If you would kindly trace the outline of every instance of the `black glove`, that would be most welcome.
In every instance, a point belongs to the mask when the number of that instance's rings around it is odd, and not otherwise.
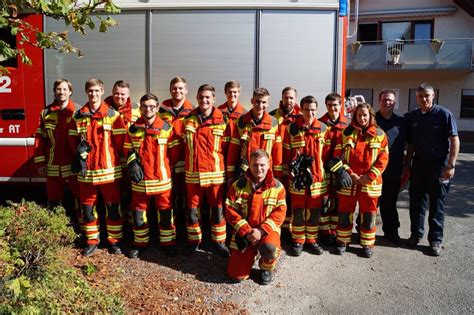
[[[307,187],[310,187],[313,182],[313,176],[311,172],[311,168],[314,160],[314,158],[310,156],[302,154],[299,154],[294,160],[290,162],[289,167],[291,174],[293,178],[293,185],[296,190],[301,190]]]
[[[78,174],[81,170],[81,166],[80,159],[76,158],[78,157],[76,156],[72,159],[71,164],[71,170],[73,174]]]
[[[240,159],[240,160],[236,170],[236,177],[237,179],[245,176],[246,170],[248,169],[249,165],[248,161],[244,158]]]
[[[241,236],[237,233],[235,236],[235,241],[239,251],[244,252],[248,245],[248,242],[246,238]]]
[[[327,215],[330,207],[330,198],[328,196],[324,196],[322,199],[321,215],[323,216]]]
[[[337,178],[337,185],[339,189],[343,187],[346,188],[348,188],[352,186],[352,179],[349,174],[346,170],[342,169],[339,173],[339,174]]]
[[[84,177],[86,176],[87,168],[87,157],[92,148],[90,146],[85,140],[82,140],[76,149],[76,155],[72,162],[71,167],[72,172],[78,174],[79,174]]]
[[[128,174],[132,182],[137,183],[141,181],[144,177],[143,169],[142,168],[139,162],[139,159],[136,154],[137,153],[131,152],[127,160]]]

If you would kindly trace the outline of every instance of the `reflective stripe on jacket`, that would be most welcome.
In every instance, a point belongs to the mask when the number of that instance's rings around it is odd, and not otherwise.
[[[75,105],[70,99],[67,105],[62,111],[59,106],[53,103],[48,106],[41,112],[39,125],[35,135],[34,161],[37,168],[46,166],[46,176],[59,177],[68,177],[72,175],[71,170],[71,165],[72,155],[68,148],[67,140],[68,138],[68,128],[74,114],[75,109]]]
[[[103,101],[96,112],[91,112],[88,103],[77,111],[70,123],[68,135],[70,148],[74,152],[81,141],[85,140],[91,148],[91,152],[88,153],[86,161],[87,169],[85,177],[78,175],[78,181],[99,184],[112,182],[122,177],[122,167],[120,159],[122,153],[125,135],[125,125],[119,113],[105,103]]]
[[[351,188],[343,188],[337,193],[341,194],[354,196],[359,188],[361,192],[367,193],[370,197],[378,197],[381,195],[382,183],[382,174],[388,163],[388,141],[386,136],[382,129],[374,125],[370,126],[364,133],[359,126],[352,124],[344,130],[336,145],[334,155],[341,158],[345,169],[351,174],[356,174],[360,176],[366,175],[373,181],[369,184],[360,186],[354,183]]]

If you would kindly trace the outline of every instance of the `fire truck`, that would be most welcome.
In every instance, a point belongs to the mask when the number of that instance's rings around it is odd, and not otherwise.
[[[85,54],[83,58],[58,53],[53,50],[42,50],[28,46],[23,47],[32,61],[33,66],[23,65],[19,59],[1,63],[9,68],[10,73],[0,75],[0,182],[6,183],[19,182],[35,183],[45,181],[36,172],[33,161],[34,136],[38,125],[40,111],[53,101],[53,81],[64,78],[72,82],[74,88],[72,99],[79,107],[87,103],[83,85],[87,79],[94,77],[102,79],[106,86],[105,96],[111,93],[113,83],[118,80],[130,81],[132,100],[136,101],[145,93],[154,93],[162,100],[169,97],[169,80],[177,75],[187,78],[189,91],[188,98],[193,102],[198,87],[205,82],[216,86],[218,102],[225,102],[223,87],[225,82],[234,79],[240,81],[242,88],[241,101],[249,107],[252,92],[255,87],[266,87],[271,93],[271,108],[278,106],[282,89],[286,86],[297,87],[299,97],[311,94],[320,102],[319,115],[324,114],[324,96],[333,91],[337,91],[344,96],[346,38],[348,34],[348,0],[308,0],[214,1],[116,0],[115,2],[123,11],[113,17],[120,24],[104,33],[90,31],[86,37],[69,30],[70,37],[74,43]],[[67,29],[63,22],[39,15],[29,15],[24,18],[33,25],[46,32],[53,31],[61,32]],[[10,38],[4,32],[1,36],[17,47],[22,47],[19,36]]]

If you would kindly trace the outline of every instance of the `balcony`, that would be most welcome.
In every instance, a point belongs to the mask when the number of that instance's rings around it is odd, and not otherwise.
[[[474,39],[445,39],[441,40],[392,41],[388,42],[355,42],[347,46],[347,70],[364,71],[391,70],[463,70],[472,71],[474,68]]]

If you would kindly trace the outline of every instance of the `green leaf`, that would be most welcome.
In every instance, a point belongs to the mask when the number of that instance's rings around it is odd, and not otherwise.
[[[92,31],[95,27],[95,24],[92,19],[89,19],[87,22],[87,24]]]
[[[19,278],[15,278],[15,279],[9,281],[6,285],[6,287],[12,291],[14,296],[14,297],[18,297],[21,293],[21,286]]]
[[[105,12],[116,14],[117,14],[121,12],[121,9],[118,7],[112,2],[107,2],[104,7]]]
[[[107,24],[105,20],[102,20],[100,24],[99,31],[99,32],[103,32],[103,33],[107,32]]]

